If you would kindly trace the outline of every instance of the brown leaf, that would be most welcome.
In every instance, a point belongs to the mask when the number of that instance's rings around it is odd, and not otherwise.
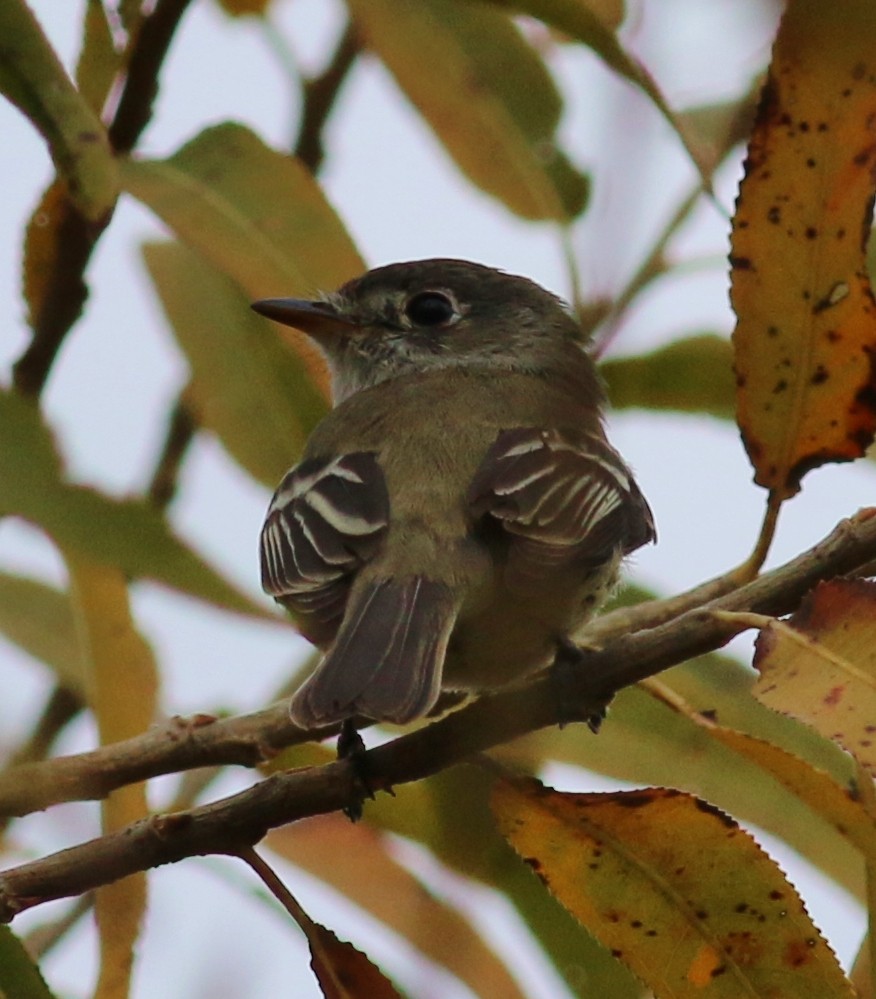
[[[876,9],[871,0],[849,0],[840,6],[815,0],[791,0],[777,36],[770,72],[750,144],[733,227],[731,300],[738,319],[735,334],[738,419],[757,482],[783,498],[798,492],[803,474],[826,462],[851,460],[863,454],[876,429],[876,309],[863,255],[872,215],[876,157]]]
[[[332,886],[408,940],[425,955],[467,984],[475,995],[519,999],[522,993],[504,964],[463,915],[428,892],[421,881],[396,861],[388,851],[389,839],[374,829],[361,823],[353,827],[345,817],[330,815],[284,826],[269,833],[266,842],[272,850]]]
[[[666,788],[604,794],[562,794],[536,783],[498,783],[493,804],[501,828],[515,849],[559,900],[619,959],[625,962],[659,997],[733,999],[743,996],[782,995],[782,999],[851,996],[852,991],[834,956],[810,920],[798,895],[769,857],[731,818],[700,799]]]
[[[296,901],[290,910],[307,938],[311,953],[311,965],[326,999],[400,999],[399,993],[377,967],[360,951],[348,942],[340,941],[330,929],[312,920]]]
[[[819,584],[788,622],[777,621],[762,630],[757,640],[754,664],[761,674],[754,691],[756,697],[768,706],[806,721],[825,736],[839,743],[872,773],[876,773],[876,584],[868,581],[838,579]]]

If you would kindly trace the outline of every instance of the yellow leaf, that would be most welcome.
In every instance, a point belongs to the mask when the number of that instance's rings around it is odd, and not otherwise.
[[[719,726],[709,726],[712,737],[754,762],[809,806],[822,818],[829,822],[867,857],[876,860],[876,824],[859,799],[849,788],[842,787],[825,772],[791,753],[762,739]]]
[[[853,995],[834,956],[809,919],[801,900],[773,862],[733,820],[706,802],[674,790],[658,789],[602,794],[562,794],[536,783],[499,782],[492,802],[503,834],[555,896],[659,997],[726,999],[774,995],[789,999],[821,999]]]
[[[840,5],[814,0],[790,0],[777,37],[771,67],[751,141],[733,227],[731,300],[738,319],[735,334],[738,420],[757,482],[783,498],[796,493],[805,472],[826,462],[851,460],[863,454],[876,429],[876,310],[865,264],[864,247],[871,222],[876,154],[876,7],[871,0],[846,0]]]
[[[120,571],[68,553],[67,562],[77,610],[89,682],[89,699],[97,721],[101,744],[111,743],[143,733],[153,721],[156,706],[157,674],[151,649],[136,629],[130,613],[126,581]],[[125,999],[128,994],[135,945],[146,904],[146,874],[141,872],[96,890],[95,904],[101,951],[99,982],[95,993],[96,999]],[[144,782],[114,790],[101,805],[103,832],[115,831],[148,815]]]
[[[754,664],[761,674],[753,692],[759,701],[770,707],[806,721],[826,737],[838,742],[872,773],[876,773],[876,584],[870,581],[837,579],[819,584],[788,622],[775,622],[762,630],[757,640]]]

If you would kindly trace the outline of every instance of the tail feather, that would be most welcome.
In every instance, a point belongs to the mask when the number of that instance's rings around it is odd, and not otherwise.
[[[303,727],[312,727],[360,714],[379,720],[403,723],[427,713],[438,697],[447,642],[457,614],[457,603],[446,584],[418,577],[377,580],[352,598],[336,640],[319,666],[293,697],[291,708],[292,719]]]

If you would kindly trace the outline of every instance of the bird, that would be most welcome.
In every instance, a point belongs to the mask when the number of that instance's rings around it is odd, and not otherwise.
[[[312,301],[281,297],[253,302],[255,312],[305,333],[323,352],[331,375],[333,407],[310,434],[299,462],[285,475],[271,500],[260,538],[261,583],[267,593],[294,614],[302,633],[324,652],[319,663],[291,699],[294,723],[307,730],[359,717],[402,725],[429,714],[443,690],[477,693],[505,686],[547,666],[573,640],[615,587],[623,558],[657,538],[652,513],[628,466],[607,440],[604,425],[605,392],[581,330],[565,302],[533,281],[477,263],[453,259],[429,259],[383,265]]]

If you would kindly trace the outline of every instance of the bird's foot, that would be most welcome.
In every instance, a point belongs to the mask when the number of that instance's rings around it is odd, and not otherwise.
[[[578,693],[577,678],[582,668],[586,668],[587,657],[596,649],[586,646],[580,646],[565,637],[558,641],[555,657],[550,668],[551,676],[555,688],[558,708],[559,725],[562,729],[569,722],[583,720],[577,707]],[[583,718],[594,734],[598,732],[606,716],[611,697]]]
[[[365,799],[373,800],[375,796],[369,777],[365,743],[357,729],[353,718],[348,718],[343,721],[337,743],[338,758],[350,761],[354,774],[355,789],[351,800],[342,810],[352,823],[362,818]]]

